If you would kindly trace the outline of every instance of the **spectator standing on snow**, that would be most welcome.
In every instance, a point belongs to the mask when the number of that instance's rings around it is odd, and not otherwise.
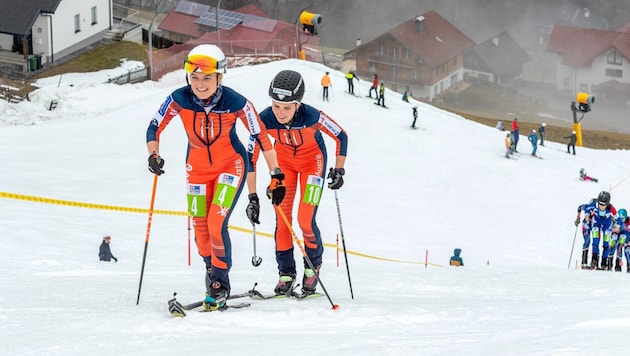
[[[507,132],[504,140],[505,150],[506,148],[505,158],[510,158],[510,154],[512,153],[512,143],[511,136],[510,132]]]
[[[110,244],[111,238],[109,235],[105,235],[101,244],[99,248],[99,260],[101,261],[105,261],[109,262],[113,259],[117,264],[118,259],[113,255],[110,248]]]
[[[512,129],[514,137],[514,152],[516,152],[518,153],[517,147],[519,139],[519,125],[517,117],[516,119],[515,117],[512,123]]]
[[[537,151],[538,137],[536,133],[536,130],[532,130],[532,131],[529,136],[528,134],[528,139],[532,145],[532,156],[537,157],[536,153]]]
[[[572,149],[572,154],[575,155],[575,145],[577,140],[576,131],[572,131],[571,135],[563,137],[569,139],[569,141],[567,145],[567,153],[571,153],[571,150],[569,149]]]
[[[455,249],[454,250],[454,254],[450,259],[449,264],[450,266],[463,267],[464,265],[463,259],[461,257],[461,249],[457,248]]]
[[[540,136],[540,145],[543,146],[544,146],[545,137],[545,133],[546,123],[543,122],[539,128],[538,127],[538,132]]]
[[[354,95],[354,82],[353,84],[354,79],[356,79],[358,84],[359,80],[355,73],[351,70],[349,70],[345,77],[346,77],[348,84],[348,93]]]
[[[500,131],[505,131],[505,129],[502,123],[502,121],[498,121],[497,126],[496,124],[496,129],[498,129]]]
[[[378,75],[374,73],[374,77],[372,85],[369,91],[369,95],[368,95],[371,99],[372,95],[371,97],[372,90],[374,90],[376,100],[377,99],[379,98],[378,90],[379,82]]]

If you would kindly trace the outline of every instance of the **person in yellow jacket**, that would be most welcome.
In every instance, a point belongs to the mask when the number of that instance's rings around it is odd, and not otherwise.
[[[346,78],[348,82],[348,93],[354,95],[354,87],[353,80],[356,79],[358,83],[359,80],[355,73],[351,70],[349,70],[345,77],[347,77]]]
[[[504,144],[506,149],[505,158],[510,158],[512,143],[510,132],[507,132],[506,136],[504,140]]]
[[[331,79],[329,75],[329,72],[326,72],[324,76],[321,79],[321,84],[323,88],[322,93],[323,97],[323,101],[329,101],[328,97],[329,87],[332,86],[331,81]]]

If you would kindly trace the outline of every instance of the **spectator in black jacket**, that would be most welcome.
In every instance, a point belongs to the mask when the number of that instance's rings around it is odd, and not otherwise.
[[[100,244],[99,253],[99,257],[100,261],[105,261],[109,262],[113,259],[116,263],[118,260],[111,252],[109,244],[110,244],[111,236],[107,235],[103,237],[103,240],[101,246]]]
[[[575,155],[575,146],[577,138],[576,133],[576,131],[572,131],[572,134],[564,137],[570,139],[568,144],[567,145],[567,153],[571,153],[570,149],[572,148],[572,154]]]

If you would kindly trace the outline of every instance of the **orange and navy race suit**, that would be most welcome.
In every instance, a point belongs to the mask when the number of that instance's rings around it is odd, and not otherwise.
[[[301,104],[297,111],[290,125],[284,125],[279,123],[270,107],[260,112],[260,117],[266,128],[268,134],[274,137],[279,166],[286,177],[283,182],[286,188],[286,194],[280,206],[291,223],[294,198],[296,194],[298,181],[301,189],[297,215],[298,223],[303,235],[306,253],[315,267],[320,266],[322,262],[323,246],[320,232],[316,223],[317,205],[305,201],[306,187],[309,176],[323,186],[326,170],[327,154],[322,132],[330,136],[336,143],[336,156],[346,156],[348,139],[345,131],[337,123],[324,113],[306,104]],[[288,227],[284,222],[276,217],[275,243],[276,247],[276,258],[280,273],[297,273],[294,260],[292,236]],[[254,171],[260,147],[254,144],[251,153],[250,171]],[[304,266],[308,268],[305,260]]]
[[[160,135],[173,117],[179,116],[185,129],[188,139],[186,162],[188,194],[205,191],[205,212],[204,216],[192,216],[198,253],[203,257],[208,269],[212,268],[211,282],[218,281],[229,288],[228,272],[231,266],[231,245],[228,230],[228,220],[243,187],[248,169],[247,151],[236,134],[236,123],[239,118],[248,128],[251,138],[265,151],[272,149],[272,144],[252,103],[229,87],[220,86],[212,100],[205,102],[196,97],[188,85],[178,89],[168,96],[152,119],[147,131],[147,141],[159,141]],[[222,203],[220,194],[214,194],[218,187],[232,184],[234,194],[231,204]],[[189,200],[189,213],[192,206]]]

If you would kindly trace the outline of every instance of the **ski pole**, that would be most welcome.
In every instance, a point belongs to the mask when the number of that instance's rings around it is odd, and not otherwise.
[[[145,243],[142,263],[139,284],[137,299],[137,306],[139,303],[144,271],[148,246],[152,219],[155,198],[158,175],[154,173],[154,178],[152,190],[152,194],[151,198],[148,218],[146,235],[145,238]]]
[[[348,259],[346,249],[341,216],[340,211],[339,201],[338,197],[337,190],[334,190],[334,193],[336,205],[339,224],[340,233],[342,242],[342,244],[344,255],[350,290],[352,299],[354,299],[353,292],[353,290],[351,280],[349,269]]]
[[[577,225],[576,226],[574,236],[573,242],[571,250],[571,252],[568,264],[568,268],[570,268],[571,260],[572,260],[572,256],[574,248],[576,237],[579,224]]]
[[[259,266],[262,262],[262,258],[257,256],[256,251],[256,228],[254,223],[252,223],[253,231],[253,248],[252,265],[255,267]]]
[[[316,278],[318,282],[321,286],[325,294],[332,306],[332,309],[339,309],[339,304],[334,304],[330,296],[322,282],[319,276],[318,272],[314,267],[304,248],[301,243],[296,234],[283,210],[279,206],[273,205],[278,215],[280,215],[290,232],[294,241],[298,246],[304,257],[310,269],[312,269]]]

